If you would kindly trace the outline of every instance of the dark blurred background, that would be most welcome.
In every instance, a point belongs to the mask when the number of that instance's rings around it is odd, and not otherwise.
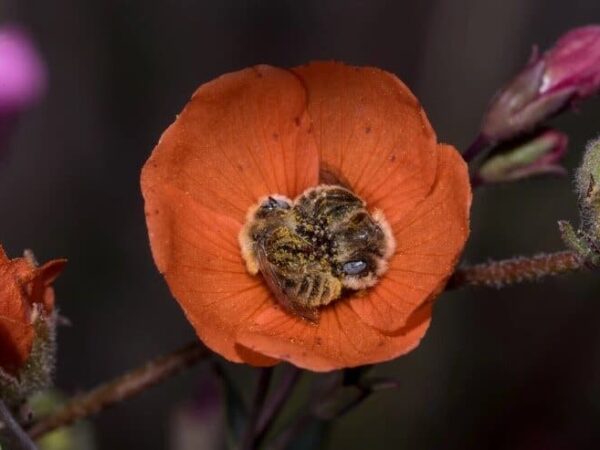
[[[139,170],[165,127],[169,125],[196,87],[222,73],[258,63],[289,66],[315,59],[338,59],[354,64],[379,66],[399,75],[420,98],[441,140],[463,149],[475,135],[484,108],[493,92],[527,60],[534,42],[545,48],[569,28],[600,21],[600,3],[596,0],[433,0],[410,1],[358,0],[191,1],[106,0],[0,0],[0,21],[17,21],[27,26],[39,44],[50,69],[49,92],[40,105],[23,117],[8,153],[0,161],[0,241],[13,257],[32,247],[41,261],[62,256],[69,258],[69,267],[57,284],[61,312],[72,320],[72,326],[61,329],[57,384],[68,393],[80,391],[189,340],[194,334],[154,267],[149,250],[139,187]],[[597,276],[587,273],[499,291],[471,290],[443,295],[437,304],[433,325],[420,347],[408,356],[378,367],[379,374],[392,374],[401,380],[401,388],[375,397],[336,425],[328,448],[461,449],[600,449],[600,283]],[[542,179],[482,190],[476,194],[472,223],[473,233],[465,259],[469,262],[560,249],[557,219],[578,220],[570,179]],[[94,422],[100,449],[168,449],[169,418],[175,405],[191,395],[205,367],[167,382],[137,398],[99,415]],[[559,118],[554,124],[571,136],[568,168],[576,167],[584,142],[600,133],[600,101],[588,101],[579,112]]]

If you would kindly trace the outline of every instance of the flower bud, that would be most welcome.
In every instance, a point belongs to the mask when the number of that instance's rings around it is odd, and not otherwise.
[[[493,142],[504,141],[531,130],[553,115],[581,100],[597,93],[600,88],[600,26],[595,25],[575,29],[562,36],[553,47],[542,55],[534,54],[530,63],[510,82],[498,93],[492,101],[484,118],[481,132],[484,139]]]
[[[576,187],[579,198],[579,204],[581,213],[582,225],[585,229],[593,234],[600,240],[600,139],[589,142],[584,154],[582,163],[576,174]]]
[[[49,385],[50,377],[54,367],[56,314],[54,310],[54,294],[51,284],[64,268],[65,260],[55,260],[38,267],[31,255],[10,260],[0,246],[0,397],[9,404],[17,404],[33,392]]]
[[[545,56],[546,69],[542,86],[540,88],[540,95],[555,92],[566,87],[575,88],[575,98],[584,98],[596,93],[600,86],[600,25],[593,25],[575,29],[565,34]]]
[[[568,140],[566,134],[553,130],[547,130],[506,151],[500,151],[493,154],[481,166],[475,178],[475,182],[488,184],[511,181],[539,175],[550,174],[562,175],[566,173],[564,168],[558,163],[566,153]]]
[[[577,231],[569,222],[560,221],[559,226],[564,243],[579,255],[589,264],[593,266],[600,266],[600,138],[589,143],[584,154],[582,163],[576,174],[576,190],[578,195],[580,215],[580,226]]]
[[[18,27],[13,25],[0,27],[0,148],[7,137],[18,115],[38,100],[43,93],[46,85],[46,70],[39,54],[27,33]]]

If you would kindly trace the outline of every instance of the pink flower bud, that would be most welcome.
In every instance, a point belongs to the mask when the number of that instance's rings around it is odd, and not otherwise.
[[[571,106],[576,102],[597,93],[600,88],[600,26],[595,25],[573,29],[561,37],[553,47],[542,55],[534,54],[531,62],[510,82],[500,91],[492,101],[484,118],[482,129],[482,134],[486,141],[497,142],[507,140],[533,129],[555,114]]]
[[[584,98],[596,93],[600,87],[600,25],[593,25],[575,29],[564,35],[545,55],[546,69],[540,90],[540,94],[544,95],[568,87],[574,88],[574,95],[578,98]]]
[[[474,182],[486,184],[511,181],[546,174],[565,175],[565,169],[558,163],[566,153],[568,139],[566,135],[555,130],[547,130],[510,149],[497,152],[487,159],[480,168]]]

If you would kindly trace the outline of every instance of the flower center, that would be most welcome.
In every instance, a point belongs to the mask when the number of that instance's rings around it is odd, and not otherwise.
[[[273,195],[262,200],[250,210],[247,221],[240,234],[240,243],[242,254],[249,272],[255,275],[260,271],[279,303],[289,311],[312,320],[316,320],[318,308],[326,305],[341,297],[347,291],[361,290],[374,285],[387,268],[387,261],[395,249],[395,242],[388,224],[380,211],[368,212],[364,201],[348,190],[338,186],[322,185],[307,190],[293,201],[283,196]]]

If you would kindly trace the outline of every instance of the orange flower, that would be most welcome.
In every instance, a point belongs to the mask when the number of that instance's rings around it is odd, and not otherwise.
[[[32,258],[23,257],[10,260],[0,245],[0,371],[13,376],[17,375],[30,356],[36,335],[34,325],[37,317],[47,318],[52,314],[54,306],[54,294],[51,284],[61,272],[65,264],[65,260],[53,260],[40,267],[36,266]]]
[[[174,123],[167,129],[144,167],[141,182],[151,246],[156,264],[203,343],[229,360],[261,366],[272,365],[282,360],[319,372],[380,362],[402,355],[416,347],[430,324],[432,300],[442,291],[460,255],[467,237],[471,194],[466,165],[454,147],[436,143],[436,137],[418,101],[403,83],[391,74],[375,68],[359,68],[331,62],[319,62],[288,70],[263,65],[224,75],[200,87]],[[397,245],[387,264],[387,270],[371,288],[352,292],[320,308],[318,322],[312,322],[283,309],[262,276],[248,273],[237,239],[249,213],[262,198],[276,194],[292,199],[318,184],[342,184],[366,202],[368,211],[380,210],[390,226]]]

